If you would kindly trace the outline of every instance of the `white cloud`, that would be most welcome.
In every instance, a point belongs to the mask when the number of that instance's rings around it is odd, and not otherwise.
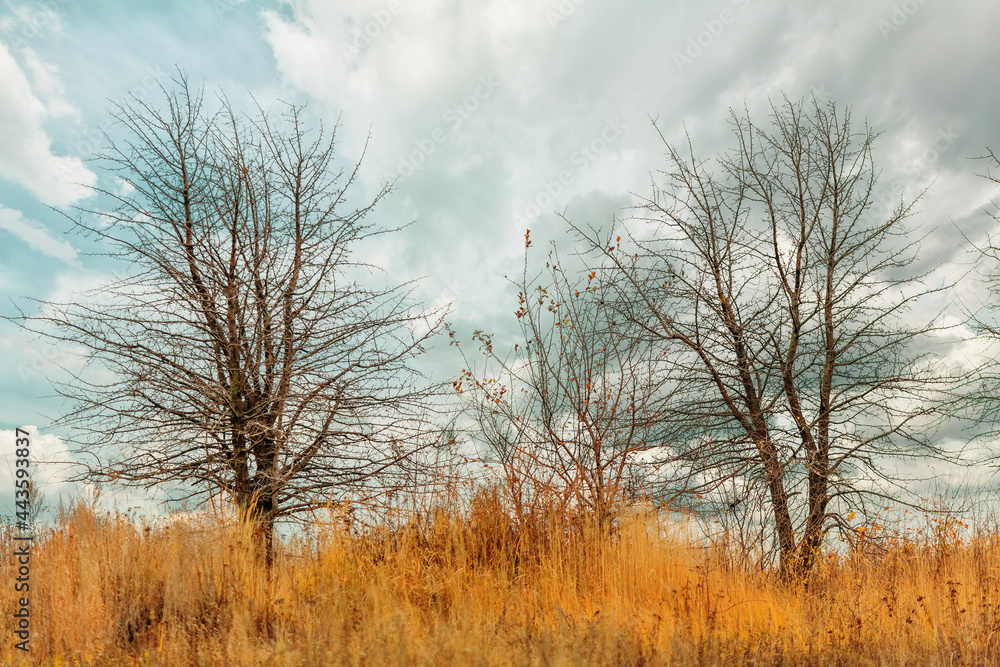
[[[8,13],[0,18],[0,33],[4,33],[8,40],[14,43],[23,42],[34,38],[43,32],[60,32],[62,28],[61,16],[52,2],[33,2],[15,3],[10,0],[6,2]],[[69,0],[59,0],[59,4],[63,4]]]
[[[15,488],[17,438],[23,437],[26,430],[29,446],[29,471],[38,489],[43,493],[47,503],[56,502],[59,496],[72,497],[77,490],[76,485],[67,481],[67,475],[71,473],[75,461],[64,441],[56,435],[40,433],[37,426],[29,425],[21,428],[25,429],[19,433],[14,430],[0,430],[0,454],[2,458],[0,475],[0,502],[9,502],[9,507],[0,507],[0,514],[14,514],[13,503]]]
[[[267,39],[274,51],[279,72],[287,83],[333,105],[345,107],[346,118],[355,134],[369,123],[373,123],[378,144],[405,143],[435,124],[446,110],[441,104],[459,101],[474,89],[478,77],[493,73],[492,39],[472,39],[472,25],[484,16],[482,6],[454,13],[440,0],[422,4],[361,0],[342,3],[296,2],[294,19],[287,20],[271,12],[264,12]],[[434,40],[425,39],[428,34],[438,35]]]
[[[51,118],[70,117],[80,121],[80,112],[65,98],[65,89],[58,75],[58,68],[51,64],[43,62],[32,49],[26,48],[23,52],[25,64],[33,89],[45,104],[47,115]]]
[[[61,207],[69,206],[88,195],[87,187],[96,184],[96,176],[84,166],[80,158],[53,155],[50,139],[42,124],[46,119],[69,115],[75,113],[62,96],[62,90],[54,69],[41,63],[30,51],[26,51],[29,70],[41,95],[48,101],[47,105],[34,92],[28,78],[6,46],[0,44],[0,98],[5,102],[0,107],[0,142],[3,146],[0,156],[0,177],[13,181],[23,186],[44,203]]]
[[[17,448],[16,438],[24,438],[26,432],[29,445],[28,468],[36,487],[42,494],[43,503],[48,515],[40,517],[42,521],[51,520],[59,503],[79,500],[91,503],[106,511],[132,512],[134,519],[143,516],[151,520],[162,516],[167,495],[159,486],[149,489],[135,489],[109,484],[98,487],[93,484],[68,481],[69,477],[80,473],[80,462],[61,437],[48,433],[41,433],[36,425],[26,425],[20,432],[13,430],[0,430],[0,515],[15,516],[15,492]]]
[[[19,211],[0,206],[0,229],[4,230],[15,236],[37,251],[54,258],[59,259],[76,268],[80,269],[81,265],[77,258],[77,251],[71,244],[64,240],[52,236],[50,232],[40,225],[24,218]]]

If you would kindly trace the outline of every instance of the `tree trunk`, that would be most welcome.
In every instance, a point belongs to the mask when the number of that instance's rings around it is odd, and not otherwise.
[[[823,541],[823,528],[825,521],[827,503],[829,499],[827,479],[828,474],[825,462],[818,455],[810,462],[809,483],[809,512],[799,547],[798,560],[796,566],[796,575],[803,578],[809,574],[815,562],[817,553]]]
[[[775,524],[775,531],[778,539],[779,553],[780,558],[779,569],[783,577],[789,575],[794,569],[795,536],[788,507],[788,497],[783,485],[783,475],[777,453],[772,443],[768,439],[764,439],[758,443],[758,448],[761,454],[765,471],[765,479],[768,487]]]
[[[262,560],[269,575],[273,564],[274,548],[275,499],[273,490],[267,489],[266,483],[262,483],[259,474],[239,485],[237,492],[237,500],[242,520],[250,521],[253,543],[252,548],[256,559]]]

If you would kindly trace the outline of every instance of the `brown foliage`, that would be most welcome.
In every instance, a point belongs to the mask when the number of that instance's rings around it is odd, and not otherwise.
[[[1000,536],[988,533],[935,545],[910,540],[886,543],[878,556],[859,550],[847,555],[822,554],[806,586],[788,584],[761,570],[742,567],[724,550],[685,537],[683,518],[636,507],[620,518],[614,537],[581,518],[540,511],[531,523],[517,524],[496,489],[484,488],[461,516],[433,513],[362,533],[348,528],[335,512],[312,525],[312,535],[284,541],[277,550],[275,576],[269,581],[247,555],[248,534],[232,519],[195,516],[144,529],[124,517],[103,515],[78,504],[36,546],[32,562],[32,652],[28,660],[7,641],[0,650],[5,664],[155,665],[570,664],[768,664],[807,665],[864,664],[995,664],[1000,657]],[[1,538],[3,575],[9,582],[14,568],[9,531]],[[8,611],[15,605],[13,587],[3,587],[2,603]]]

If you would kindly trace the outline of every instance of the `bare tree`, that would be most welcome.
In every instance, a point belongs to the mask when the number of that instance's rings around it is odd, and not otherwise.
[[[1000,321],[997,317],[998,309],[995,305],[1000,297],[1000,239],[995,228],[987,236],[985,242],[980,245],[973,244],[977,261],[976,274],[985,281],[988,295],[987,302],[973,312],[966,305],[967,315],[975,333],[994,344],[1000,341]],[[971,392],[966,392],[964,405],[973,411],[972,418],[977,438],[994,437],[1000,433],[1000,429],[996,426],[1000,421],[1000,369],[996,363],[988,363],[976,369]],[[987,164],[986,171],[978,175],[1000,188],[1000,159],[993,149],[987,149],[987,154],[979,158]],[[995,198],[985,213],[1000,225],[1000,204]]]
[[[521,335],[508,354],[495,350],[492,336],[479,330],[474,334],[485,360],[476,370],[471,363],[454,387],[467,393],[477,427],[476,433],[500,465],[504,483],[518,517],[524,516],[534,502],[545,496],[563,510],[572,509],[586,513],[602,530],[610,529],[616,512],[628,501],[637,500],[650,490],[650,479],[670,480],[659,485],[659,501],[671,502],[685,483],[679,482],[665,441],[671,440],[660,418],[670,397],[671,363],[627,321],[615,319],[613,287],[596,279],[594,273],[578,277],[564,268],[554,247],[548,255],[544,272],[529,275],[530,229],[527,233],[523,276],[513,283],[519,293],[516,315]]]
[[[935,414],[930,392],[943,382],[930,355],[914,351],[935,326],[933,316],[914,325],[906,312],[932,291],[912,269],[919,245],[906,223],[914,203],[904,203],[880,216],[875,205],[877,174],[873,159],[874,131],[853,128],[849,110],[786,100],[772,109],[769,128],[732,113],[734,146],[712,165],[695,157],[689,138],[686,153],[664,141],[669,168],[641,207],[644,233],[633,235],[626,249],[610,238],[617,233],[573,227],[593,250],[600,280],[618,288],[619,317],[634,322],[673,353],[688,372],[665,419],[706,424],[704,437],[677,445],[692,464],[701,467],[703,490],[740,489],[765,496],[773,538],[784,574],[808,572],[830,526],[847,527],[845,513],[894,498],[900,480],[890,466],[901,457],[938,455],[930,436]],[[729,508],[758,506],[753,499],[731,498]]]
[[[375,288],[364,286],[374,268],[354,259],[360,245],[389,231],[368,221],[374,206],[390,192],[386,185],[367,203],[351,204],[360,162],[345,169],[336,166],[336,129],[307,129],[302,108],[289,105],[278,119],[261,110],[255,117],[240,116],[224,98],[217,113],[207,114],[202,92],[192,91],[182,77],[161,110],[139,100],[118,108],[117,117],[129,139],[112,141],[104,163],[120,185],[98,190],[116,206],[77,223],[124,265],[125,274],[88,295],[82,303],[45,303],[23,326],[56,340],[76,344],[86,351],[87,367],[57,389],[74,407],[56,424],[72,428],[81,450],[98,454],[98,463],[88,465],[81,478],[144,486],[182,486],[177,499],[229,493],[257,523],[270,565],[275,522],[349,493],[375,493],[393,484],[393,476],[421,443],[434,407],[433,394],[411,364],[440,323],[439,314],[419,311],[411,302],[408,285]]]

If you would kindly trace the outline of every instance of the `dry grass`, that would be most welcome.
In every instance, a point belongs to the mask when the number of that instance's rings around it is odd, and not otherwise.
[[[495,495],[485,492],[463,516],[438,515],[361,535],[334,524],[316,526],[318,538],[284,543],[270,583],[246,554],[240,529],[222,520],[141,530],[125,518],[101,516],[79,504],[35,548],[32,560],[32,651],[29,659],[14,649],[10,632],[2,648],[3,664],[166,665],[421,665],[784,664],[788,665],[869,664],[915,665],[1000,664],[1000,535],[924,545],[896,543],[886,554],[844,558],[825,555],[807,586],[784,584],[764,572],[733,568],[723,549],[705,549],[659,528],[651,515],[638,513],[622,521],[620,536],[609,540],[567,517],[539,517],[519,532],[512,529]],[[9,531],[2,536],[3,604],[9,620],[16,603]]]

